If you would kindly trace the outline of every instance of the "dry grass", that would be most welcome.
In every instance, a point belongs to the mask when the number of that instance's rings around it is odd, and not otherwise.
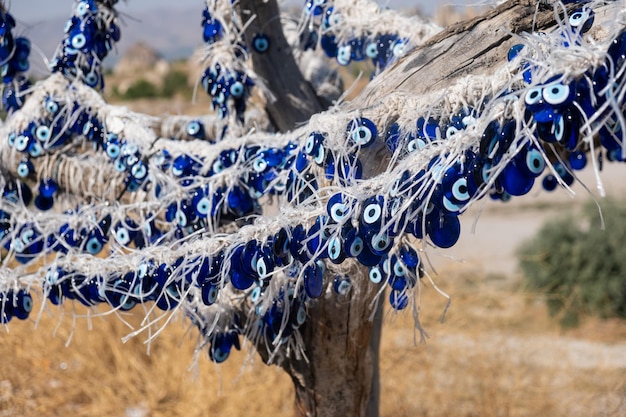
[[[591,319],[580,329],[565,334],[548,318],[545,308],[536,298],[517,290],[499,289],[486,279],[451,270],[441,275],[440,284],[454,289],[456,299],[444,325],[436,321],[445,301],[431,289],[425,290],[423,321],[431,336],[426,344],[415,345],[410,314],[389,315],[386,320],[381,353],[382,391],[382,416],[412,416],[504,417],[525,416],[617,416],[626,414],[624,369],[600,364],[582,368],[569,357],[568,344],[575,338],[600,341],[588,344],[589,356],[599,356],[605,344],[621,343],[626,349],[626,324],[620,321],[600,322]],[[265,367],[259,361],[242,372],[244,353],[237,353],[218,369],[203,354],[196,368],[191,369],[195,338],[184,334],[185,326],[173,322],[151,347],[151,354],[147,356],[141,335],[124,344],[119,340],[130,331],[119,320],[94,318],[91,332],[85,320],[79,321],[69,349],[64,346],[70,334],[71,320],[66,316],[54,337],[52,333],[59,320],[45,314],[37,331],[31,324],[12,322],[8,333],[1,334],[0,357],[4,359],[0,372],[0,416],[206,416],[291,415],[293,391],[288,377],[276,368]],[[445,277],[454,277],[454,282],[446,283]]]

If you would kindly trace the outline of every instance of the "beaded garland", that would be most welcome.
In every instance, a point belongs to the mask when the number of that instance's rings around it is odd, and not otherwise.
[[[360,287],[344,267],[355,263],[367,267],[370,284],[388,292],[390,306],[399,311],[412,305],[415,288],[427,274],[421,255],[429,245],[450,249],[462,233],[458,216],[484,195],[502,201],[527,194],[538,180],[547,191],[574,183],[574,173],[589,162],[622,161],[626,84],[626,31],[622,25],[604,42],[586,40],[594,19],[592,2],[566,16],[552,33],[525,35],[521,44],[510,48],[506,70],[510,77],[475,101],[464,96],[462,106],[447,99],[406,101],[401,113],[389,118],[385,106],[395,106],[393,93],[381,106],[348,113],[329,113],[315,116],[308,125],[283,135],[253,134],[212,143],[204,134],[209,129],[196,119],[186,123],[185,133],[196,140],[185,142],[157,137],[140,115],[121,114],[102,101],[94,89],[55,76],[37,85],[31,99],[1,127],[0,157],[13,176],[1,176],[0,239],[4,259],[15,259],[21,266],[0,273],[0,320],[26,319],[32,308],[31,288],[40,287],[45,299],[57,305],[72,299],[89,307],[104,303],[122,312],[143,304],[152,312],[180,310],[198,327],[211,359],[222,363],[240,344],[239,336],[264,340],[277,361],[293,347],[298,352],[298,329],[306,322],[309,305],[322,296],[348,297]],[[49,159],[69,151],[78,152],[115,180],[109,185],[116,198],[75,187]],[[365,166],[372,152],[382,150],[388,154],[382,173],[374,176]],[[221,33],[214,14],[204,12],[205,37],[212,41]],[[284,202],[280,217],[263,213],[262,208],[270,197]],[[34,273],[26,271],[27,265],[52,254],[55,260]],[[80,159],[68,159],[63,167],[70,172],[89,172]],[[92,256],[104,253],[110,257],[106,261]],[[567,60],[560,67],[557,58],[567,55]],[[114,4],[94,2],[96,7]]]

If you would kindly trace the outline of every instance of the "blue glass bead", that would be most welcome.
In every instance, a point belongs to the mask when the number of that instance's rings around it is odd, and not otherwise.
[[[518,168],[516,164],[512,161],[505,166],[502,173],[499,177],[502,186],[506,192],[514,196],[521,196],[527,194],[534,184],[534,177],[526,175],[526,173]]]
[[[345,221],[350,218],[351,213],[355,203],[353,199],[348,198],[345,194],[337,193],[329,198],[326,207],[327,213],[331,220],[337,223],[341,223]]]
[[[182,297],[180,289],[175,282],[166,286],[156,300],[155,305],[160,309],[164,311],[168,311],[173,309],[177,307],[181,301]]]
[[[383,256],[377,254],[372,251],[369,244],[364,244],[362,249],[360,253],[356,257],[359,263],[365,266],[374,266],[378,264]]]
[[[329,239],[327,249],[327,254],[330,261],[336,264],[341,264],[346,258],[346,254],[343,248],[344,243],[341,237],[336,235]]]
[[[408,305],[409,300],[407,295],[405,291],[391,290],[389,296],[389,301],[392,307],[397,310],[401,310],[405,309]]]
[[[349,293],[352,287],[351,280],[346,276],[337,275],[333,281],[333,288],[336,293],[340,295],[345,296]]]
[[[304,270],[303,281],[304,279],[304,288],[307,296],[314,299],[320,297],[322,293],[324,288],[323,281],[323,276],[325,271],[325,267],[322,261],[317,261],[315,264],[307,266]]]
[[[256,278],[250,275],[250,273],[244,271],[232,265],[229,272],[230,281],[234,288],[242,291],[246,290],[251,287],[256,282]]]
[[[329,58],[333,58],[337,57],[338,53],[338,48],[335,37],[334,35],[324,34],[321,38],[320,43],[321,47]]]
[[[406,246],[402,246],[399,252],[399,256],[401,260],[406,266],[410,270],[415,271],[420,264],[420,260],[418,254],[412,247]]]
[[[516,44],[511,47],[507,53],[507,59],[510,63],[515,57],[517,57],[521,51],[524,47],[524,45],[522,44]]]
[[[576,151],[571,153],[568,158],[569,163],[573,170],[575,170],[579,171],[587,166],[587,156],[584,152],[580,151]]]
[[[239,341],[238,337],[236,333],[231,331],[227,333],[220,333],[214,336],[209,349],[209,356],[211,360],[217,363],[222,363],[228,358],[233,346],[238,350],[240,349],[239,345]]]
[[[565,183],[565,184],[569,186],[573,184],[574,180],[574,178],[568,167],[566,167],[563,163],[559,162],[555,162],[553,166],[555,171],[559,176]]]
[[[193,120],[188,123],[186,128],[187,134],[195,138],[202,139],[204,139],[205,135],[203,123],[198,120]]]
[[[215,42],[222,37],[223,29],[222,25],[220,21],[216,19],[209,19],[204,23],[203,37],[204,41],[210,44]]]
[[[132,296],[137,280],[135,273],[128,273],[124,275],[110,280],[108,286],[103,286],[103,297],[106,302],[114,308],[124,311],[129,311],[137,304],[137,300]]]
[[[281,258],[288,256],[290,253],[290,245],[291,243],[288,229],[282,227],[278,233],[273,236],[271,240],[271,244],[273,249],[274,256]]]
[[[297,225],[292,231],[291,237],[290,250],[292,256],[296,259],[304,263],[308,262],[309,259],[305,244],[303,243],[307,236],[306,231],[302,225]]]
[[[93,229],[87,236],[85,240],[85,250],[92,255],[96,255],[100,253],[108,241],[108,233],[101,229]]]
[[[343,250],[346,256],[353,257],[358,257],[364,249],[365,244],[362,237],[358,234],[358,230],[354,228],[350,227],[348,231],[345,233],[345,237],[343,241]]]
[[[33,300],[31,295],[24,289],[20,289],[17,293],[15,299],[15,304],[13,307],[12,312],[14,316],[21,320],[27,319],[33,307]]]
[[[275,268],[275,261],[272,253],[270,247],[265,246],[260,248],[256,255],[256,262],[255,271],[259,278],[263,280],[270,278]]]
[[[387,280],[387,275],[380,266],[376,265],[371,267],[368,275],[371,282],[375,284],[378,284]]]
[[[615,37],[611,43],[608,49],[608,54],[611,58],[612,63],[615,70],[622,67],[626,59],[626,30]]]
[[[569,23],[572,28],[576,30],[576,32],[581,34],[585,33],[590,30],[594,22],[595,17],[592,9],[586,6],[576,10],[569,16]]]
[[[366,232],[365,237],[365,242],[369,247],[372,253],[376,255],[381,256],[386,255],[390,250],[392,246],[394,241],[388,232],[382,231],[377,231],[373,229]]]
[[[270,46],[270,41],[268,36],[262,33],[258,33],[254,35],[252,42],[252,46],[255,51],[259,53],[264,53],[268,51]]]
[[[216,302],[219,295],[219,288],[215,285],[209,282],[206,283],[201,286],[201,296],[203,304],[210,306]]]
[[[358,118],[349,123],[346,129],[348,138],[352,144],[362,147],[369,147],[374,143],[377,137],[377,129],[374,123],[370,120],[366,118]]]
[[[56,192],[58,191],[58,186],[56,182],[52,179],[51,178],[47,178],[40,181],[39,188],[39,192],[41,196],[49,198],[53,197]]]
[[[451,214],[434,212],[427,217],[430,217],[427,224],[427,229],[429,237],[434,245],[441,248],[450,248],[457,242],[460,236],[460,222],[457,215]]]
[[[359,220],[362,226],[367,230],[372,229],[379,229],[382,221],[383,215],[384,196],[374,196],[367,199],[362,203],[361,208],[362,206],[361,212],[359,216]]]
[[[439,125],[439,121],[431,117],[427,119],[420,117],[416,121],[417,134],[418,138],[423,138],[429,141],[433,141],[441,138],[441,130]]]
[[[22,178],[28,177],[30,175],[34,172],[34,167],[33,163],[29,160],[28,159],[24,159],[18,164],[17,171],[18,176]]]

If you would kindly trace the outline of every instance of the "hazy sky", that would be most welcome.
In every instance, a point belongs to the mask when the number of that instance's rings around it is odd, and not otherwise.
[[[74,1],[72,0],[9,0],[11,13],[18,19],[24,22],[33,22],[42,20],[51,17],[65,16],[70,14]],[[122,12],[137,16],[141,16],[141,11],[150,8],[176,7],[185,8],[190,8],[196,6],[202,8],[203,0],[121,0],[118,10]],[[485,0],[455,0],[443,1],[421,0],[390,0],[386,3],[392,8],[403,7],[420,6],[424,12],[431,13],[436,6],[447,4],[461,5],[474,4],[479,4]],[[288,1],[293,4],[304,3],[303,1],[293,0]]]

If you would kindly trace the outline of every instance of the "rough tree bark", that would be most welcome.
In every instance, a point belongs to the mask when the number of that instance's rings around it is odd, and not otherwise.
[[[309,313],[309,318],[301,329],[305,346],[306,360],[289,359],[281,365],[293,380],[296,393],[295,416],[363,416],[374,417],[378,415],[378,389],[377,356],[380,334],[380,326],[372,331],[373,304],[374,294],[363,269],[353,265],[351,271],[353,287],[349,295],[339,300],[334,297],[323,298],[312,304]],[[554,26],[556,17],[552,6],[529,0],[511,0],[476,18],[451,26],[420,47],[410,52],[394,66],[373,80],[357,98],[343,106],[347,110],[364,108],[376,103],[390,91],[401,89],[417,94],[440,89],[469,74],[476,75],[493,73],[506,59],[507,50],[516,42],[513,35],[525,31],[540,30]],[[304,80],[291,56],[281,28],[275,1],[242,0],[240,4],[244,20],[255,14],[257,19],[247,28],[248,41],[261,30],[270,37],[272,44],[268,53],[252,55],[255,71],[265,80],[277,99],[267,105],[272,119],[279,130],[288,130],[322,109],[311,87]],[[381,165],[379,152],[374,149],[364,162],[363,166],[374,165],[368,172],[373,176]],[[602,10],[596,10],[596,18],[601,17]],[[370,393],[375,393],[374,400],[370,402]],[[577,7],[569,4],[568,9]]]

